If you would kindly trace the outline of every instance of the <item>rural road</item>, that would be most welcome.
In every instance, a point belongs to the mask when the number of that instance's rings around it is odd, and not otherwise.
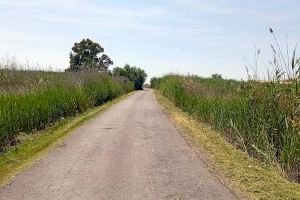
[[[159,200],[180,199],[184,200],[237,199],[234,195],[213,175],[176,129],[172,123],[167,117],[158,103],[157,104],[153,90],[146,90],[137,92],[109,108],[79,128],[67,139],[30,168],[20,174],[9,184],[0,190],[0,200],[94,200],[99,199],[110,200]]]

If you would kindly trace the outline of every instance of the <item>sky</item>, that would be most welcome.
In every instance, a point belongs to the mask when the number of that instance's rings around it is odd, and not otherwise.
[[[4,59],[8,57],[15,57],[20,62],[39,63],[41,68],[49,68],[53,70],[63,70],[69,67],[69,55],[72,45],[84,38],[89,38],[103,47],[114,63],[110,68],[127,64],[135,65],[144,69],[150,77],[163,75],[171,72],[183,74],[195,74],[206,77],[214,73],[222,74],[225,78],[243,79],[247,76],[245,65],[253,67],[255,62],[254,57],[256,49],[260,48],[259,69],[262,74],[267,68],[267,61],[271,59],[270,44],[274,43],[272,36],[269,32],[269,27],[273,28],[280,43],[284,48],[288,43],[291,50],[299,42],[300,38],[300,4],[299,0],[172,0],[140,0],[136,1],[124,0],[112,0],[108,1],[96,0],[0,0],[0,57]]]

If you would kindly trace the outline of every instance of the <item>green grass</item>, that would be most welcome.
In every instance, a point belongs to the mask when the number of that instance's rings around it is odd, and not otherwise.
[[[249,155],[257,158],[266,163],[274,163],[292,179],[300,181],[300,111],[299,107],[300,103],[300,90],[296,87],[299,83],[298,79],[287,85],[275,81],[266,83],[237,81],[220,79],[208,79],[192,76],[169,75],[158,79],[154,82],[155,87],[159,90],[168,98],[185,112],[194,117],[200,121],[210,124],[213,128],[219,132],[230,142]]]
[[[68,73],[48,72],[15,71],[7,70],[0,70],[2,78],[0,88],[2,92],[0,92],[0,151],[5,151],[5,148],[18,143],[18,135],[22,133],[30,134],[36,131],[41,130],[50,125],[64,118],[73,116],[95,106],[100,105],[121,95],[135,90],[132,82],[112,77],[106,74],[95,72]],[[22,85],[27,87],[23,89]]]
[[[10,181],[17,174],[23,170],[29,167],[37,160],[58,144],[76,128],[83,124],[86,121],[90,119],[98,114],[102,111],[130,95],[131,94],[127,94],[120,97],[114,100],[108,102],[98,107],[91,109],[76,116],[68,118],[56,123],[55,125],[51,127],[46,130],[34,133],[30,135],[26,134],[19,136],[21,141],[18,145],[11,147],[5,152],[0,155],[0,186],[2,186]]]
[[[221,134],[216,132],[209,126],[201,122],[190,115],[184,112],[173,104],[160,91],[156,91],[156,95],[159,102],[166,110],[170,117],[183,131],[187,139],[192,145],[195,148],[201,150],[201,156],[206,163],[217,175],[223,182],[227,182],[234,191],[243,199],[296,199],[300,199],[300,185],[296,183],[287,180],[284,176],[282,172],[272,165],[263,163],[257,159],[249,157],[246,153],[241,151],[224,139]]]

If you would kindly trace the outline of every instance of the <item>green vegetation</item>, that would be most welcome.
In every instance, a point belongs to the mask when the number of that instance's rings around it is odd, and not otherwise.
[[[270,64],[274,69],[274,74],[269,73],[269,81],[263,81],[257,80],[257,74],[250,76],[248,81],[224,80],[220,74],[213,74],[211,78],[203,78],[195,76],[190,76],[168,75],[161,78],[153,78],[151,81],[151,86],[159,90],[177,106],[197,119],[203,122],[209,123],[214,128],[223,134],[227,140],[249,155],[257,158],[266,163],[270,163],[274,164],[290,178],[299,182],[300,180],[300,74],[300,59],[296,55],[296,48],[292,54],[285,57],[277,41],[274,31],[270,28],[270,32],[274,38],[277,49],[272,44],[273,58]],[[260,50],[257,50],[255,58],[255,69],[257,69],[257,60]]]
[[[170,117],[178,127],[184,131],[182,133],[193,148],[207,165],[215,174],[223,182],[236,192],[241,199],[263,199],[267,200],[272,199],[300,199],[300,185],[296,183],[289,181],[282,176],[282,172],[272,165],[267,165],[254,158],[249,157],[246,153],[241,151],[227,141],[217,132],[212,130],[211,127],[206,124],[200,122],[192,116],[183,112],[158,91],[156,89],[156,96],[159,102],[163,105]]]
[[[129,80],[133,82],[136,90],[141,90],[143,89],[143,85],[145,81],[147,76],[146,72],[142,69],[137,67],[131,67],[130,65],[126,64],[123,68],[117,67],[113,69],[113,75],[119,77],[125,77],[129,79]]]
[[[41,130],[54,123],[66,117],[73,116],[86,110],[89,108],[100,105],[123,94],[130,92],[134,89],[133,83],[124,78],[112,77],[104,73],[82,72],[81,73],[71,72],[60,73],[56,72],[36,72],[7,70],[0,70],[0,104],[0,150],[2,151],[7,147],[13,145],[18,142],[17,137],[20,133],[30,133]]]
[[[104,48],[102,47],[97,43],[89,39],[84,39],[79,42],[80,43],[75,43],[70,54],[70,67],[67,71],[78,71],[82,70],[87,71],[107,71],[109,66],[113,64],[113,62],[106,54],[102,54],[100,57],[97,55],[104,52]]]
[[[22,134],[18,136],[21,142],[17,145],[12,147],[7,151],[2,153],[0,159],[0,186],[1,186],[8,182],[18,173],[24,169],[29,167],[38,159],[45,154],[54,147],[67,136],[76,128],[85,122],[98,114],[110,106],[114,104],[127,97],[130,94],[127,94],[115,99],[95,108],[90,109],[76,116],[64,119],[60,121],[53,126],[44,130],[38,132],[34,134]]]
[[[300,137],[299,133],[300,129],[299,91],[296,86],[299,80],[291,85],[282,84],[278,82],[263,83],[253,82],[243,82],[211,78],[205,79],[206,78],[173,75],[169,75],[162,78],[157,79],[154,83],[155,88],[159,89],[162,93],[184,111],[192,115],[201,121],[209,123],[217,130],[223,133],[224,137],[229,141],[250,155],[260,159],[265,162],[279,164],[286,172],[292,178],[299,180],[300,146]]]

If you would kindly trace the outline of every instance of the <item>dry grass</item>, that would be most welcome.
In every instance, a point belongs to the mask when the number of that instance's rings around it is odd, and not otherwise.
[[[174,121],[174,123],[184,130],[184,132],[189,139],[194,144],[201,149],[207,159],[207,163],[218,173],[220,173],[230,182],[231,188],[241,194],[242,198],[249,199],[300,199],[300,185],[296,183],[287,180],[280,171],[278,171],[276,167],[265,164],[253,158],[251,158],[226,141],[221,135],[214,131],[208,126],[196,120],[179,109],[158,91],[155,92],[158,100],[163,106],[169,114],[170,118]]]

